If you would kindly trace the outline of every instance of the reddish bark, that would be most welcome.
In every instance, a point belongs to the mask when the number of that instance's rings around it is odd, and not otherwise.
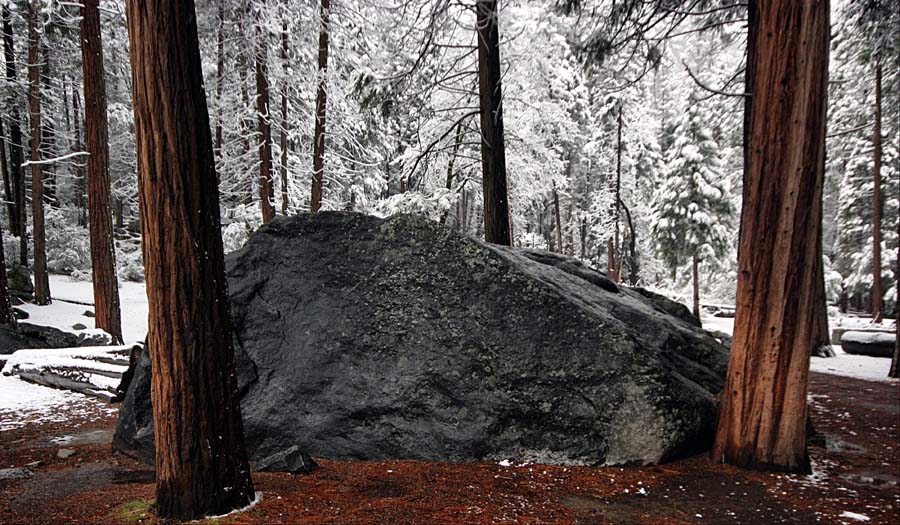
[[[228,313],[219,202],[208,111],[204,92],[195,13],[192,1],[127,0],[127,15],[132,70],[143,255],[149,305],[149,344],[153,374],[151,391],[156,441],[156,504],[159,517],[186,520],[225,513],[248,504],[254,496],[243,439],[234,363],[231,320]]]
[[[109,155],[106,93],[99,9],[99,0],[83,0],[81,38],[84,87],[86,148],[89,155],[87,159],[89,223],[96,327],[104,330],[113,336],[115,342],[123,342],[122,335],[109,190]]]
[[[46,305],[51,302],[49,284],[49,278],[47,266],[44,209],[43,165],[41,163],[42,128],[41,123],[41,85],[40,65],[41,58],[39,37],[37,29],[39,12],[37,4],[29,3],[28,9],[29,43],[28,60],[29,86],[28,93],[31,133],[32,212],[33,218],[34,253],[34,272],[35,304]]]
[[[827,0],[762,0],[751,3],[749,33],[751,63],[747,83],[753,98],[749,111],[745,151],[749,161],[745,169],[734,337],[713,455],[713,459],[745,467],[793,471],[809,471],[806,447],[806,397],[811,349],[815,339],[818,242],[821,226],[821,206],[825,148],[825,115],[829,30],[829,4]]]

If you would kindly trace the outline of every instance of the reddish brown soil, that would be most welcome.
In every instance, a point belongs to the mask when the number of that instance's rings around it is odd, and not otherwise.
[[[253,476],[263,500],[253,509],[220,521],[237,524],[524,524],[863,523],[839,516],[847,510],[871,517],[867,523],[898,524],[900,516],[900,386],[813,373],[810,386],[813,397],[813,420],[817,430],[826,436],[827,446],[810,448],[817,475],[811,477],[749,472],[710,463],[706,457],[696,457],[657,467],[627,468],[552,467],[539,465],[503,467],[495,463],[459,464],[402,461],[380,462],[338,462],[321,460],[319,470],[308,476],[260,473]],[[99,411],[92,421],[76,420],[66,425],[36,424],[0,433],[0,467],[22,466],[34,461],[43,461],[31,479],[0,481],[0,524],[74,524],[124,523],[116,516],[122,503],[153,500],[153,470],[111,451],[107,444],[57,445],[49,439],[67,434],[113,429],[115,419]],[[78,452],[66,460],[55,454],[62,445]],[[155,523],[151,513],[130,523]]]

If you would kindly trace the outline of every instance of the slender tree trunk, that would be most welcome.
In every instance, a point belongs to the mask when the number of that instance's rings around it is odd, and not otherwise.
[[[749,107],[748,164],[745,168],[744,201],[741,226],[735,328],[730,364],[723,393],[713,459],[739,466],[797,472],[810,471],[806,448],[807,388],[810,356],[815,336],[817,264],[825,149],[825,120],[829,27],[829,4],[827,0],[751,0],[749,32],[750,56],[748,87],[753,99]]]
[[[617,160],[614,199],[615,197],[614,210],[614,255],[613,262],[617,269],[614,274],[616,284],[621,282],[621,274],[618,269],[621,268],[621,260],[617,259],[620,252],[619,246],[620,238],[620,207],[621,199],[620,195],[621,185],[621,172],[622,142],[622,107],[620,100],[618,109],[617,128]]]
[[[29,45],[28,57],[29,89],[28,93],[31,131],[31,150],[32,200],[34,246],[34,271],[35,301],[39,306],[51,303],[45,246],[43,167],[40,163],[41,157],[42,128],[41,123],[41,87],[40,62],[41,58],[39,37],[37,29],[39,13],[37,4],[33,0],[28,5]]]
[[[109,155],[106,93],[99,8],[99,0],[83,0],[81,36],[85,108],[85,122],[88,174],[88,202],[96,328],[102,329],[111,334],[115,342],[123,342],[122,332],[109,191]]]
[[[153,370],[151,390],[156,442],[157,514],[164,519],[192,520],[207,515],[218,515],[246,505],[255,498],[244,445],[233,354],[232,329],[228,311],[215,162],[203,84],[195,11],[192,1],[128,0],[126,4],[132,69],[143,252],[150,310],[148,342]]]
[[[120,230],[124,228],[124,205],[123,201],[121,197],[116,197],[115,200],[114,210],[115,228]]]
[[[258,144],[260,163],[260,174],[259,183],[262,218],[263,224],[270,222],[275,217],[273,180],[272,171],[272,147],[271,126],[269,106],[269,89],[267,63],[268,48],[265,28],[259,27],[259,40],[256,61],[257,112],[258,116],[259,140]]]
[[[75,165],[75,177],[74,186],[76,194],[75,204],[79,210],[79,225],[83,226],[87,225],[86,184],[86,176],[84,166],[80,160]],[[80,151],[84,150],[81,135],[81,116],[78,92],[74,89],[72,98],[73,106],[73,117],[75,141],[75,147],[76,151]]]
[[[553,184],[553,195],[554,209],[556,241],[557,252],[562,254],[563,250],[562,238],[561,219],[559,197],[557,188],[555,182]]]
[[[6,137],[3,126],[3,118],[0,118],[0,169],[2,173],[4,196],[7,203],[7,211],[10,222],[10,234],[16,235],[16,228],[15,224],[16,216],[16,210],[12,190],[9,167],[7,163],[6,142]]]
[[[460,123],[457,127],[454,143],[450,157],[449,156],[446,177],[446,188],[448,191],[452,189],[454,174],[453,170],[456,158],[463,136],[462,124]],[[445,224],[450,211],[450,207],[442,213],[440,219],[440,224]]]
[[[246,112],[251,106],[249,97],[249,93],[247,73],[248,65],[245,57],[243,53],[239,53],[238,64],[238,69],[240,81],[242,102]],[[249,155],[251,151],[252,147],[250,139],[250,131],[253,125],[252,118],[244,116],[241,120],[241,128],[244,148],[244,152]],[[246,185],[242,201],[245,206],[252,204],[253,196],[253,176],[246,178]]]
[[[20,240],[20,265],[27,268],[27,234],[26,228],[27,218],[24,173],[22,165],[24,159],[22,138],[20,126],[20,116],[17,101],[11,93],[8,100],[8,106],[10,113],[10,168],[14,197],[15,214],[10,219],[15,225],[15,234]],[[11,14],[8,2],[2,6],[5,68],[6,80],[11,85],[15,85],[17,78],[14,44],[11,22]]]
[[[223,118],[222,103],[222,98],[224,75],[224,31],[225,17],[224,9],[225,1],[219,1],[217,11],[218,26],[217,30],[216,81],[216,115],[215,138],[214,152],[217,160],[222,161],[223,128],[222,123]],[[221,175],[217,169],[217,177]]]
[[[895,347],[889,372],[889,377],[894,378],[900,378],[900,281],[895,286],[896,290],[895,309]],[[900,245],[898,245],[898,250],[896,262],[896,275],[900,276]],[[898,236],[900,236],[900,221],[898,221]],[[900,159],[898,159],[896,164],[900,165]]]
[[[816,288],[815,305],[816,311],[815,338],[812,348],[812,355],[818,357],[836,357],[831,345],[831,341],[828,317],[824,275],[824,267],[822,243],[822,232],[820,228],[818,242],[818,254],[816,264]]]
[[[0,325],[17,326],[17,321],[11,303],[10,298],[6,268],[2,229],[0,227]]]
[[[692,266],[693,288],[693,313],[696,318],[700,319],[700,304],[699,281],[699,262],[698,257],[695,253],[692,257]]]
[[[288,191],[288,172],[287,168],[288,158],[288,150],[287,131],[288,125],[287,112],[288,68],[288,47],[287,24],[286,20],[282,20],[281,47],[281,55],[284,80],[281,92],[281,129],[280,138],[281,160],[280,172],[281,192],[281,207],[283,215],[287,215],[289,206]]]
[[[509,246],[513,243],[510,223],[504,137],[499,36],[498,9],[497,0],[477,0],[476,4],[478,43],[478,70],[480,101],[480,116],[482,136],[482,158],[485,238],[487,242]]]
[[[460,223],[461,231],[463,235],[467,235],[468,231],[468,222],[469,210],[468,193],[464,185],[462,189],[462,193],[461,216]]]
[[[880,323],[883,315],[883,296],[881,268],[881,224],[883,205],[883,201],[881,189],[882,137],[882,67],[879,59],[876,64],[875,103],[875,119],[873,135],[874,156],[873,161],[873,278],[871,306],[871,311],[874,322]]]
[[[320,25],[318,55],[318,83],[316,99],[313,158],[313,177],[311,191],[310,210],[315,213],[319,211],[321,207],[323,187],[325,143],[326,108],[326,91],[329,36],[330,0],[321,0],[320,7]]]

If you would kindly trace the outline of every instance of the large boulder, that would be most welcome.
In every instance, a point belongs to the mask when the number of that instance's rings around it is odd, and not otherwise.
[[[104,332],[95,330],[87,331],[79,334],[63,331],[52,327],[22,322],[18,322],[16,326],[0,325],[0,355],[10,354],[18,350],[29,349],[62,348],[105,345],[111,343],[111,337]]]
[[[321,213],[275,220],[252,235],[244,248],[226,257],[231,314],[234,322],[239,386],[246,441],[256,460],[297,445],[314,457],[375,460],[391,458],[460,461],[512,458],[559,464],[645,464],[663,462],[710,446],[716,418],[715,394],[723,387],[727,350],[700,328],[684,308],[655,294],[623,288],[574,259],[544,252],[487,245],[423,218],[403,215],[385,219],[351,213]],[[119,450],[153,460],[149,386],[150,364],[143,356],[121,410],[115,442]]]

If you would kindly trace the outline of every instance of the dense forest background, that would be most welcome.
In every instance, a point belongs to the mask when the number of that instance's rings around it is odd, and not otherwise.
[[[616,269],[624,282],[656,288],[683,299],[689,298],[695,261],[704,302],[734,302],[743,163],[742,134],[746,14],[741,2],[684,2],[674,9],[655,2],[573,2],[511,0],[500,4],[503,105],[513,244],[567,253],[601,269]],[[476,25],[473,5],[441,0],[229,0],[199,1],[197,11],[207,100],[211,118],[226,251],[237,249],[263,220],[267,203],[279,215],[310,211],[317,89],[322,84],[327,100],[324,141],[322,209],[350,209],[371,214],[419,213],[479,238],[483,231]],[[900,158],[898,154],[900,66],[896,54],[876,57],[877,39],[897,18],[871,19],[854,4],[833,2],[823,245],[828,304],[868,311],[873,281],[873,246],[880,245],[885,312],[896,309]],[[26,242],[21,242],[21,205],[31,214],[31,171],[17,168],[12,149],[31,160],[27,66],[40,73],[40,115],[47,263],[51,271],[92,279],[85,175],[83,82],[78,3],[42,0],[36,2],[4,1],[3,178],[7,206],[2,208],[6,262],[13,266],[32,256],[33,220],[26,220]],[[142,280],[131,81],[124,1],[104,0],[100,6],[109,123],[110,171],[118,277],[127,280]],[[873,228],[875,203],[873,126],[877,109],[882,112],[881,229]],[[327,69],[319,68],[322,29],[327,35]],[[876,85],[879,75],[884,100],[876,107]],[[273,187],[259,188],[268,172]]]

